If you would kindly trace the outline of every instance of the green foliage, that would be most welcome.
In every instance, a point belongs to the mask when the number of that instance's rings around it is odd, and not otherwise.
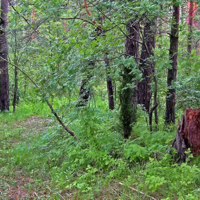
[[[146,186],[153,192],[160,190],[164,190],[163,191],[167,188],[166,194],[164,194],[172,197],[173,196],[177,196],[181,198],[188,194],[193,194],[194,190],[194,185],[198,185],[199,183],[199,177],[198,175],[200,172],[198,167],[194,165],[190,166],[186,163],[182,163],[181,165],[175,164],[173,164],[173,160],[170,159],[169,155],[165,155],[162,160],[158,161],[151,159],[149,163],[147,164],[146,169],[142,172],[144,176]]]
[[[199,108],[200,104],[199,99],[200,95],[199,91],[200,87],[200,80],[197,74],[199,73],[199,69],[198,67],[200,63],[200,61],[199,56],[195,55],[195,53],[193,50],[192,54],[187,57],[182,59],[180,62],[181,68],[180,72],[180,76],[181,76],[179,80],[175,85],[176,89],[177,87],[178,95],[178,107],[184,110],[184,109],[188,107]],[[184,76],[187,75],[187,77]]]
[[[51,184],[52,193],[46,199],[60,199],[59,190],[64,191],[66,199],[71,195],[67,193],[73,193],[73,198],[88,199],[146,199],[140,194],[136,194],[127,187],[121,189],[117,183],[122,180],[126,186],[132,186],[145,193],[154,196],[158,199],[200,199],[199,188],[200,184],[199,177],[199,158],[190,158],[186,163],[176,164],[170,152],[173,151],[170,146],[175,136],[175,126],[164,127],[164,112],[167,87],[166,81],[167,71],[170,66],[169,57],[169,37],[167,33],[170,29],[171,19],[171,6],[176,3],[183,7],[185,1],[179,0],[174,1],[158,0],[151,1],[145,0],[103,1],[88,1],[91,16],[88,15],[83,1],[68,1],[60,0],[38,1],[22,0],[14,5],[15,10],[10,8],[8,29],[9,53],[10,93],[10,99],[13,100],[13,90],[15,82],[13,71],[15,65],[27,73],[34,82],[38,84],[39,88],[35,87],[25,75],[18,70],[18,89],[19,103],[16,108],[16,113],[0,113],[0,185],[5,192],[7,187],[4,179],[10,178],[12,183],[16,186],[15,173],[21,170],[23,174],[34,178],[36,185],[49,190],[45,183]],[[148,116],[138,105],[137,112],[133,112],[133,91],[135,87],[134,81],[140,81],[142,76],[136,65],[134,57],[124,57],[124,43],[127,37],[126,23],[135,17],[140,20],[146,17],[149,21],[157,17],[159,35],[156,36],[156,47],[154,51],[155,55],[150,58],[155,62],[155,75],[157,82],[159,125],[155,127],[153,132],[149,133]],[[191,55],[187,55],[187,38],[188,30],[187,25],[183,19],[180,25],[178,75],[177,82],[172,85],[177,90],[177,116],[181,115],[184,109],[188,107],[199,108],[200,88],[199,69],[200,59],[194,48]],[[80,108],[76,107],[78,98],[80,83],[84,78],[88,79],[87,86],[91,87],[91,97],[87,106]],[[76,134],[78,141],[71,137],[58,124],[45,103],[47,99],[52,103],[56,111],[63,121]],[[113,112],[108,110],[106,83],[108,74],[112,80],[115,88],[115,102],[116,108]],[[124,126],[131,136],[128,140],[123,141],[123,130]],[[198,40],[199,32],[194,29],[192,35],[195,42]],[[35,22],[31,16],[34,9],[36,13]],[[155,84],[151,83],[152,91],[155,91]],[[109,62],[109,68],[105,62],[105,56]],[[144,25],[143,19],[140,24],[141,29]],[[102,29],[102,33],[98,33],[98,28]],[[1,194],[3,198],[7,198],[6,194]],[[110,195],[101,194],[105,191]],[[31,39],[32,35],[36,39]]]
[[[135,137],[123,143],[120,126],[117,125],[116,119],[118,112],[103,111],[93,107],[71,109],[70,115],[66,120],[71,120],[70,127],[76,127],[74,131],[79,139],[75,140],[65,132],[52,121],[50,126],[45,128],[36,134],[32,131],[38,129],[31,129],[27,127],[25,119],[31,116],[31,112],[23,106],[19,105],[19,112],[24,111],[23,119],[21,115],[8,113],[5,119],[5,114],[0,117],[6,121],[10,126],[14,123],[22,123],[19,119],[24,121],[21,127],[11,130],[5,125],[0,133],[1,141],[1,172],[7,176],[13,175],[9,172],[16,167],[22,169],[28,175],[32,175],[36,178],[49,177],[53,184],[55,189],[70,190],[77,194],[83,199],[93,199],[96,195],[100,195],[103,187],[109,188],[112,182],[124,181],[130,186],[133,182],[139,190],[149,193],[153,195],[158,193],[164,198],[168,198],[190,199],[188,198],[198,199],[198,188],[200,184],[199,177],[199,167],[193,163],[183,163],[179,165],[175,163],[168,151],[171,142],[176,134],[167,132],[161,130],[156,132],[150,133],[144,127],[142,116],[133,128]],[[22,141],[17,143],[10,148],[10,144],[13,140]],[[46,110],[39,112],[44,116]],[[41,104],[37,104],[37,108],[42,107]],[[59,105],[58,99],[54,105]],[[31,107],[35,107],[33,103]]]

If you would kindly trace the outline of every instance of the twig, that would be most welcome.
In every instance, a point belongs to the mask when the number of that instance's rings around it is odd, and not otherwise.
[[[52,114],[53,113],[57,120],[68,133],[76,139],[77,139],[77,138],[73,132],[66,126],[65,125],[58,115],[55,111],[52,106],[47,99],[46,103],[47,101],[47,104],[51,110]]]
[[[94,25],[94,23],[88,20],[83,19],[78,17],[74,17],[68,18],[61,17],[60,19],[65,20],[74,20],[72,19],[76,20],[74,19],[83,20],[81,21],[86,22],[92,25]]]
[[[19,10],[15,10],[17,9],[9,2],[11,1],[8,1],[10,6],[11,6],[14,11],[22,18],[23,18],[26,23],[31,27],[31,25],[27,19],[22,15],[17,11]],[[37,31],[33,28],[31,29],[35,30],[33,31],[37,33]]]
[[[41,199],[40,198],[35,191],[34,194],[37,198],[37,199]]]
[[[119,192],[117,189],[114,188],[112,189],[117,196],[120,197],[120,194],[118,194]],[[117,192],[118,192],[118,193],[117,193]]]
[[[65,199],[60,193],[56,193],[61,197],[61,199],[65,200]]]
[[[153,200],[157,200],[157,199],[142,192],[132,187],[128,186],[127,187],[129,188],[133,190],[133,191],[138,193],[142,195],[152,199]],[[126,186],[121,182],[119,182],[119,185],[124,186]]]
[[[9,64],[14,67],[15,67],[27,77],[28,77],[29,80],[34,84],[36,88],[40,88],[39,87],[35,81],[23,70],[16,65],[12,63],[0,56],[0,60],[1,59]]]
[[[134,142],[139,139],[141,138],[139,137],[129,142],[128,144],[130,144]]]
[[[113,191],[120,197],[121,194],[117,194],[118,191],[118,193],[122,193],[122,192],[115,188],[113,188]],[[132,198],[128,196],[129,195],[123,194],[124,195],[130,199]]]

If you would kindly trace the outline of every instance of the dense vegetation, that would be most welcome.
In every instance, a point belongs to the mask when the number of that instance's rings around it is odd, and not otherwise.
[[[196,200],[200,199],[200,165],[199,157],[193,158],[188,149],[188,159],[184,162],[178,162],[175,149],[170,146],[176,136],[177,121],[188,107],[199,108],[200,104],[200,88],[199,67],[200,63],[199,48],[199,40],[200,32],[197,26],[188,27],[187,19],[188,15],[186,1],[180,0],[139,0],[131,1],[109,0],[74,1],[56,0],[43,1],[35,0],[23,0],[21,1],[11,1],[8,16],[8,25],[7,30],[9,53],[7,62],[9,66],[9,94],[10,109],[5,110],[0,113],[0,195],[2,199],[142,199],[181,199]],[[167,117],[167,113],[172,112],[168,108],[172,109],[175,105],[174,117]],[[174,75],[176,66],[177,76],[169,81],[170,72]],[[199,18],[198,12],[195,10],[194,25]],[[166,108],[166,102],[172,100]],[[172,45],[176,43],[178,50]],[[177,15],[177,9],[182,12]]]

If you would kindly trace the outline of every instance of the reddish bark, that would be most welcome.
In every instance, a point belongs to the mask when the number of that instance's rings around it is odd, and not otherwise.
[[[192,39],[193,27],[199,28],[198,27],[199,24],[198,21],[195,21],[194,23],[194,16],[196,15],[198,7],[197,2],[195,1],[188,0],[187,3],[187,10],[188,16],[186,21],[187,21],[189,33],[188,36],[188,45],[187,47],[188,53],[191,53],[193,46],[193,37]]]
[[[194,24],[193,19],[197,11],[198,6],[197,3],[198,2],[192,1],[187,1],[187,10],[188,14],[187,23],[189,25],[194,25],[196,28],[198,24],[196,21]]]
[[[84,0],[84,2],[87,14],[90,16],[91,16],[91,13],[88,8],[88,4],[86,0]]]
[[[33,9],[31,15],[31,23],[34,24],[36,20],[36,13],[35,9]],[[36,39],[35,38],[34,34],[32,34],[31,37],[32,40]]]
[[[186,109],[185,114],[182,116],[181,121],[178,122],[177,135],[175,141],[174,141],[172,146],[176,148],[178,151],[179,157],[183,160],[187,157],[187,153],[186,155],[185,151],[190,148],[191,152],[194,156],[196,156],[200,155],[200,109],[198,109],[196,110],[191,108],[189,109],[190,108]]]

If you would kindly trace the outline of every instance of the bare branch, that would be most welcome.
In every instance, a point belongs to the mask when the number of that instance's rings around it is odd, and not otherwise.
[[[153,200],[157,200],[157,199],[142,192],[132,187],[128,186],[127,187],[129,188],[135,192],[136,192],[140,194]],[[125,186],[122,182],[119,182],[119,185]]]
[[[66,20],[76,20],[74,19],[83,20],[81,21],[86,22],[92,25],[94,25],[94,23],[88,20],[78,17],[64,18],[63,17],[59,19]]]

